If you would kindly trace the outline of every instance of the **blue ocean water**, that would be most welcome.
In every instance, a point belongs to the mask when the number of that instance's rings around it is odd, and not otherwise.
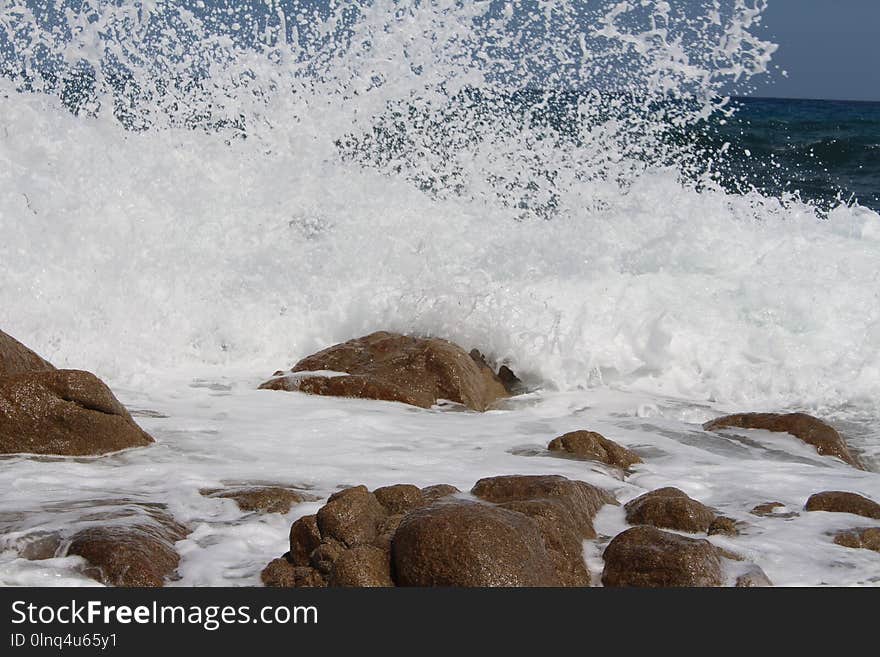
[[[775,197],[783,192],[799,193],[802,198],[826,207],[855,201],[866,207],[880,211],[880,102],[868,102],[739,97],[734,99],[737,113],[722,126],[716,118],[712,126],[713,138],[730,142],[733,156],[729,162],[726,176],[728,185],[752,186]]]

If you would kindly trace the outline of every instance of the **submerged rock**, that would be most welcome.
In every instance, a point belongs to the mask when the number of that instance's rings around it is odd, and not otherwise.
[[[642,459],[633,452],[595,432],[582,430],[567,433],[552,440],[548,445],[550,451],[564,452],[576,458],[598,461],[613,466],[626,469],[638,463],[642,463]]]
[[[298,504],[315,499],[314,497],[292,488],[276,486],[253,485],[255,486],[242,486],[225,489],[211,489],[200,491],[203,495],[214,498],[233,499],[241,511],[287,514],[292,506]]]
[[[806,511],[819,511],[849,513],[875,519],[880,519],[880,504],[868,498],[852,492],[834,491],[825,491],[812,495],[807,501],[805,507]]]
[[[397,401],[428,409],[442,399],[460,403],[473,410],[484,411],[494,402],[511,394],[497,374],[481,360],[476,359],[456,345],[438,338],[419,338],[386,332],[377,332],[329,348],[302,359],[286,375],[282,372],[261,385],[260,389],[295,390],[312,394]],[[341,373],[346,376],[328,375],[319,372]],[[302,373],[317,372],[313,377]]]
[[[92,374],[77,370],[44,370],[16,374],[0,377],[0,453],[25,453],[75,456],[98,455],[133,447],[147,446],[153,442],[152,438],[140,428],[105,384]]]
[[[880,527],[862,527],[848,530],[844,530],[835,534],[834,539],[834,543],[844,547],[858,549],[868,549],[876,552],[880,552]]]
[[[609,587],[715,587],[723,585],[722,552],[707,540],[689,538],[644,525],[629,529],[616,536],[609,544],[603,554],[605,564],[602,577],[603,585]]]
[[[774,413],[742,413],[717,418],[704,424],[702,429],[712,431],[732,427],[750,429],[760,429],[775,432],[783,432],[791,434],[806,443],[814,446],[820,455],[834,456],[859,469],[864,469],[861,463],[850,451],[845,441],[835,429],[821,420],[805,413],[778,414]]]
[[[755,506],[750,512],[751,514],[762,517],[783,518],[792,518],[800,515],[796,512],[782,512],[776,510],[786,508],[786,505],[780,502],[766,502]]]
[[[0,377],[28,372],[51,370],[55,369],[51,364],[11,336],[0,330]]]
[[[608,493],[587,484],[555,476],[507,476],[480,480],[471,491],[480,500],[470,501],[451,498],[459,489],[444,484],[421,489],[405,484],[383,487],[371,492],[361,485],[335,493],[316,515],[299,518],[291,527],[289,552],[269,564],[261,576],[265,584],[275,586],[410,586],[589,586],[589,576],[583,557],[582,540],[596,536],[591,522],[601,505],[617,503]]]
[[[735,582],[734,586],[741,588],[764,587],[772,587],[773,585],[766,573],[759,567],[755,565],[751,565],[745,572],[737,576]]]
[[[739,530],[736,521],[730,517],[718,516],[712,522],[707,531],[709,535],[719,535],[735,536],[739,534]]]
[[[646,525],[695,533],[706,533],[717,517],[712,509],[691,498],[685,492],[673,487],[666,487],[646,493],[628,502],[625,506],[627,523],[638,525]]]
[[[82,530],[73,535],[67,548],[67,555],[79,555],[90,563],[85,573],[109,586],[130,587],[161,587],[177,568],[180,558],[174,547],[175,542],[186,537],[188,530],[163,511],[153,508],[132,522],[130,517],[108,518],[109,524],[93,526]]]

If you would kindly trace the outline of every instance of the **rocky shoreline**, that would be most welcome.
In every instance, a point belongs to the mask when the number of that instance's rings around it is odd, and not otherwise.
[[[401,483],[369,490],[364,486],[348,486],[330,496],[317,513],[297,519],[290,528],[289,551],[265,566],[260,579],[268,586],[587,586],[769,586],[756,555],[742,555],[714,544],[709,537],[724,536],[734,543],[743,525],[671,486],[650,490],[629,500],[588,482],[555,475],[511,474],[480,479],[467,493],[445,484],[427,487]],[[521,382],[505,364],[494,369],[478,351],[468,352],[445,340],[379,332],[325,349],[272,376],[260,389],[399,402],[423,409],[448,401],[479,413],[524,390]],[[101,380],[86,371],[58,369],[0,330],[0,453],[49,456],[99,456],[130,449],[149,449],[154,443]],[[193,530],[175,519],[164,501],[119,500],[103,501],[89,526],[72,533],[37,534],[19,544],[20,557],[33,560],[79,554],[88,564],[83,572],[104,584],[118,586],[161,586],[174,578],[181,558],[174,546]],[[864,470],[864,465],[833,426],[804,413],[740,413],[707,421],[702,430],[759,429],[791,434],[822,456]],[[866,519],[834,534],[833,542],[846,549],[878,550],[880,504],[852,491],[816,491],[799,510],[778,510],[782,504],[755,499],[754,515],[783,521],[803,512],[847,513]],[[550,439],[546,455],[608,466],[624,479],[646,458],[592,430],[582,429]],[[311,493],[286,486],[244,481],[224,488],[201,490],[202,496],[233,500],[240,510],[264,514],[288,513],[294,505],[317,500]],[[628,528],[604,540],[602,572],[591,572],[584,558],[584,545],[598,540],[593,518],[605,506],[619,506],[622,502]]]

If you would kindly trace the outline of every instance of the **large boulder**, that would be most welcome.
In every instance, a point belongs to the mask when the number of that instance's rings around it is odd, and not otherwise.
[[[471,490],[472,494],[486,501],[498,504],[519,501],[542,499],[555,499],[563,503],[576,519],[578,526],[584,533],[584,538],[594,538],[596,534],[592,526],[592,521],[599,509],[608,504],[617,505],[617,501],[611,494],[604,490],[581,481],[571,480],[558,475],[507,475],[480,479]]]
[[[705,539],[693,539],[643,525],[629,529],[618,535],[610,542],[603,554],[605,563],[602,578],[603,585],[609,587],[710,587],[721,586],[724,581],[722,569],[722,552]]]
[[[566,454],[576,458],[597,461],[626,470],[637,463],[642,463],[642,459],[632,451],[606,438],[600,434],[592,431],[581,430],[567,433],[552,440],[548,445],[549,450]]]
[[[106,523],[97,523],[74,534],[70,540],[66,553],[83,557],[89,564],[86,573],[106,585],[124,587],[161,587],[177,568],[180,558],[174,547],[175,542],[184,539],[189,531],[164,511],[156,508],[152,508],[134,518],[124,513],[116,517],[108,517]]]
[[[0,376],[0,453],[23,453],[79,456],[103,454],[129,448],[149,445],[154,441],[134,421],[127,411],[103,382],[91,373],[77,370],[43,370]]]
[[[835,429],[821,420],[805,413],[778,414],[774,413],[742,413],[717,418],[704,424],[703,429],[709,431],[730,428],[760,429],[775,432],[783,432],[791,434],[806,443],[814,446],[820,455],[836,457],[857,468],[863,469],[861,462],[851,453],[845,441]]]
[[[403,520],[393,539],[392,554],[397,583],[402,586],[509,587],[560,586],[561,582],[553,566],[537,525],[521,513],[489,505],[463,501],[440,504],[412,512]]]
[[[0,377],[28,372],[48,370],[55,369],[52,365],[37,354],[4,332],[0,330]]]
[[[849,513],[875,519],[880,519],[880,504],[868,498],[852,492],[836,491],[825,491],[812,495],[807,501],[805,507],[806,511],[819,511]]]
[[[260,389],[295,390],[312,394],[387,400],[428,408],[443,399],[463,404],[472,410],[485,411],[493,402],[510,395],[502,380],[481,358],[473,357],[456,345],[438,338],[420,338],[385,332],[377,332],[329,348],[302,359],[286,374],[281,372],[261,385]],[[302,374],[315,371],[315,375]]]
[[[264,569],[261,580],[269,586],[388,586],[392,585],[499,586],[589,586],[590,579],[583,557],[583,541],[596,535],[591,521],[600,507],[617,501],[606,492],[585,483],[554,476],[508,476],[480,480],[472,491],[479,501],[467,501],[450,497],[460,491],[446,484],[419,488],[406,484],[382,487],[371,492],[361,485],[335,493],[315,515],[302,517],[291,526],[289,551]]]
[[[481,479],[476,483],[471,492],[476,497],[530,517],[537,525],[542,535],[547,550],[562,586],[590,586],[590,577],[583,558],[583,540],[597,537],[592,521],[600,508],[607,504],[617,505],[617,501],[607,492],[584,482],[571,480],[560,476],[542,476],[508,475]]]
[[[379,488],[371,493],[365,486],[356,486],[334,493],[315,515],[303,516],[293,523],[290,532],[289,551],[280,558],[272,561],[261,573],[261,580],[268,586],[291,587],[342,586],[393,586],[390,558],[392,538],[406,512],[459,491],[453,487],[442,485],[422,489],[406,484]]]
[[[716,519],[716,514],[712,509],[693,499],[677,488],[667,487],[646,493],[632,500],[625,505],[627,523],[638,525],[646,525],[695,533],[708,531]]]

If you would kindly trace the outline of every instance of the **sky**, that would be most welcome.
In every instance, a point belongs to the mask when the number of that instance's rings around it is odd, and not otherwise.
[[[774,54],[774,65],[788,72],[787,78],[774,71],[771,82],[758,84],[752,96],[880,101],[880,0],[769,0],[760,35],[778,44],[780,49]]]

